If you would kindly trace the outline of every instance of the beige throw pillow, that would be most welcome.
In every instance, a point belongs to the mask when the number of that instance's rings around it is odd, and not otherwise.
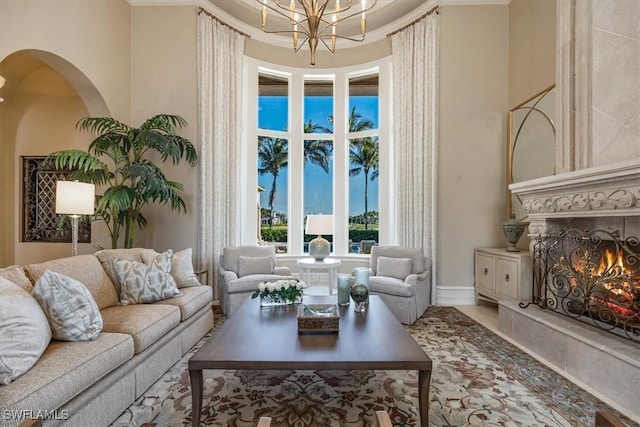
[[[181,295],[175,282],[170,273],[171,269],[171,259],[173,254],[173,250],[167,250],[152,260],[151,264],[146,264],[135,261],[123,260],[118,259],[113,262],[114,268],[121,286],[120,305],[134,304],[150,303]]]
[[[46,315],[54,338],[63,341],[88,341],[95,340],[103,329],[103,321],[98,307],[93,297],[89,291],[81,282],[59,273],[47,269],[34,286],[33,295]]]
[[[52,334],[46,317],[36,300],[28,293],[18,285],[0,276],[0,385],[7,385],[26,372],[35,364],[47,347],[51,339]]]
[[[238,277],[257,274],[272,274],[274,265],[273,264],[273,256],[257,257],[238,256]]]
[[[192,261],[192,248],[173,253],[171,265],[171,275],[179,288],[184,288],[189,287],[200,286],[201,284],[198,278],[195,274]],[[145,264],[149,264],[160,254],[152,249],[144,249],[142,253],[142,259]]]
[[[376,275],[396,278],[400,280],[404,280],[412,272],[413,262],[411,258],[398,258],[379,256],[377,259]]]
[[[14,265],[4,268],[0,268],[0,276],[9,281],[19,286],[27,292],[31,293],[33,286],[31,282],[27,276],[26,276],[23,268],[19,266]]]

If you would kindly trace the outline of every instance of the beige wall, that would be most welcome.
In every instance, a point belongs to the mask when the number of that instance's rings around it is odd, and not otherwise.
[[[439,259],[437,285],[449,287],[473,287],[473,251],[475,247],[500,247],[505,244],[499,224],[504,220],[505,204],[504,190],[505,176],[504,146],[508,105],[508,6],[446,6],[441,8],[440,83],[440,131],[438,169],[438,255]]]
[[[0,104],[0,148],[3,154],[0,164],[0,203],[3,207],[0,211],[0,266],[15,263],[31,262],[54,258],[70,253],[70,244],[21,244],[17,231],[21,225],[19,213],[20,181],[19,156],[25,154],[45,155],[54,150],[89,144],[90,138],[77,136],[74,129],[78,116],[92,114],[110,114],[121,120],[129,121],[130,29],[129,5],[125,0],[64,1],[4,0],[0,2],[0,73],[8,80],[1,93],[6,102]],[[64,88],[64,81],[59,80],[53,85],[58,91],[45,90],[40,83],[45,79],[59,79],[61,74],[78,95],[73,95]],[[40,70],[39,60],[50,66],[54,70]],[[91,251],[91,245],[81,245],[80,252]],[[101,229],[93,235],[100,241]]]
[[[509,7],[509,110],[555,83],[556,43],[556,0],[511,0]],[[521,135],[514,161],[514,180],[517,182],[553,174],[555,167],[555,145],[552,129],[539,115],[533,115],[529,120]],[[555,95],[551,92],[540,105],[554,120],[555,114]],[[513,210],[519,220],[526,215],[515,195]],[[529,240],[525,233],[518,243],[520,250],[528,250]],[[505,150],[507,150],[507,142],[505,138]]]
[[[197,110],[198,106],[197,83],[197,10],[194,6],[176,7],[145,7],[132,7],[131,84],[131,123],[136,126],[156,114],[163,113],[181,115],[188,123],[188,127],[178,133],[188,139],[197,146]],[[187,214],[172,211],[169,206],[151,205],[143,211],[150,224],[136,238],[136,245],[163,250],[169,248],[176,250],[196,246],[196,220],[197,168],[191,168],[185,160],[175,167],[169,161],[162,167],[168,179],[182,183],[186,190],[181,194],[187,206]]]
[[[511,0],[509,7],[509,106],[513,107],[549,86],[555,83],[555,26],[556,0]]]

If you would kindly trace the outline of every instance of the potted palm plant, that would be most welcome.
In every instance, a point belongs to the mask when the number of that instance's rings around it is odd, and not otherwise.
[[[184,188],[181,183],[167,179],[160,167],[149,158],[150,153],[158,153],[162,163],[171,158],[174,165],[185,159],[192,167],[198,163],[198,156],[195,148],[189,140],[176,135],[176,128],[184,128],[188,123],[178,115],[160,114],[148,119],[137,129],[115,119],[106,117],[84,117],[75,126],[82,131],[97,133],[96,137],[90,144],[87,151],[76,149],[58,151],[50,154],[48,158],[56,169],[71,169],[70,179],[92,183],[105,189],[104,193],[99,197],[93,219],[105,221],[110,234],[112,248],[117,248],[121,233],[124,229],[124,248],[133,247],[137,229],[146,227],[147,221],[140,211],[150,203],[168,204],[171,209],[186,212],[186,204],[179,194]]]

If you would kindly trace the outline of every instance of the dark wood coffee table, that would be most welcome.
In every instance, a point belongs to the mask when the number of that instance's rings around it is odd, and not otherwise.
[[[355,313],[352,303],[349,307],[339,307],[340,321],[338,334],[309,334],[299,335],[297,329],[297,305],[267,308],[260,308],[258,299],[248,299],[191,358],[188,363],[192,390],[193,414],[193,426],[199,426],[202,406],[203,369],[304,370],[418,370],[418,391],[421,426],[426,427],[428,423],[429,400],[428,396],[432,365],[432,361],[398,321],[378,296],[371,296],[368,311],[363,314]],[[303,303],[308,304],[336,303],[336,297],[317,297],[305,296]]]

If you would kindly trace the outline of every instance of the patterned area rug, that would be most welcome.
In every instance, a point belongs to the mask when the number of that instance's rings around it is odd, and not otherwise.
[[[431,384],[429,422],[431,426],[592,426],[596,409],[606,408],[619,415],[606,405],[454,308],[432,306],[419,321],[406,328],[434,362]],[[375,410],[387,410],[394,426],[415,426],[419,424],[417,406],[417,371],[256,371],[204,370],[203,411],[201,426],[255,426],[261,416],[272,416],[272,425],[301,427],[316,426],[376,426]],[[191,397],[187,361],[224,320],[217,310],[214,329],[115,421],[111,426],[191,426]],[[623,417],[630,427],[638,425]]]

